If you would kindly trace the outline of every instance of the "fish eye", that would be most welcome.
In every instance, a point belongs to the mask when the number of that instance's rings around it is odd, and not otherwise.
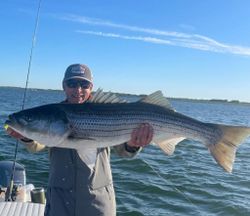
[[[25,116],[24,119],[25,121],[30,122],[33,120],[32,116]]]

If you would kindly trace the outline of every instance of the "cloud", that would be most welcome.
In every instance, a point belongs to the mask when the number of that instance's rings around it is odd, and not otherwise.
[[[171,41],[166,40],[157,38],[149,37],[131,36],[127,36],[118,34],[110,33],[97,32],[93,31],[87,31],[77,30],[76,32],[84,34],[89,34],[99,36],[106,37],[117,38],[129,40],[135,40],[147,42],[159,44],[174,45]]]
[[[223,53],[227,53],[245,56],[250,56],[250,47],[245,47],[236,45],[232,45],[220,42],[206,36],[201,35],[197,34],[189,34],[181,32],[169,31],[157,30],[159,29],[144,28],[136,26],[125,25],[99,19],[73,15],[66,15],[59,18],[61,19],[74,22],[78,22],[84,24],[95,26],[107,27],[109,28],[125,30],[129,32],[136,32],[136,34],[141,33],[143,34],[143,36],[135,36],[127,35],[108,32],[89,31],[85,31],[77,30],[78,33],[94,35],[104,37],[117,38],[127,40],[134,40],[165,45],[169,45],[182,47],[206,51]]]

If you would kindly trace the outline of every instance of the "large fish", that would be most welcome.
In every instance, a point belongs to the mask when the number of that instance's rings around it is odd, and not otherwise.
[[[104,93],[100,90],[98,90],[92,100],[83,104],[50,104],[25,110],[12,114],[6,122],[7,125],[24,136],[37,141],[49,147],[73,148],[82,151],[90,149],[119,145],[129,140],[133,129],[137,128],[140,123],[148,123],[153,126],[154,131],[153,142],[157,144],[163,151],[170,155],[174,152],[176,144],[185,139],[197,140],[203,143],[209,150],[214,158],[226,171],[231,172],[234,161],[237,146],[250,134],[250,128],[238,126],[230,126],[218,124],[205,123],[179,113],[173,110],[165,97],[158,91],[136,102],[128,103],[119,99],[113,93]]]

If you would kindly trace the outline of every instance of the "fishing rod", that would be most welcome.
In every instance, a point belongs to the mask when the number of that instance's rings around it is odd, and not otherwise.
[[[25,105],[26,98],[29,80],[31,70],[31,66],[33,54],[33,52],[35,45],[37,32],[40,15],[40,11],[41,5],[42,0],[39,0],[38,3],[38,7],[36,17],[34,30],[32,38],[32,42],[29,59],[28,68],[27,73],[25,86],[22,103],[21,110],[23,110]],[[12,201],[14,200],[14,196],[13,198],[12,193],[14,185],[14,177],[16,165],[17,155],[19,143],[19,140],[17,140],[15,145],[14,162],[13,160],[12,170],[10,178],[9,186],[7,188],[5,195],[5,201]]]

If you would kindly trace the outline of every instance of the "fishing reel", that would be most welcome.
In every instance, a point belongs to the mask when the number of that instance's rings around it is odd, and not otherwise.
[[[0,191],[0,198],[2,198],[1,200],[5,199],[3,200],[8,201],[16,201],[18,194],[20,186],[16,185],[13,185],[13,187],[11,191],[12,191],[9,197],[7,198],[5,197],[9,195],[10,190],[7,186],[7,188],[2,188],[1,186]]]

